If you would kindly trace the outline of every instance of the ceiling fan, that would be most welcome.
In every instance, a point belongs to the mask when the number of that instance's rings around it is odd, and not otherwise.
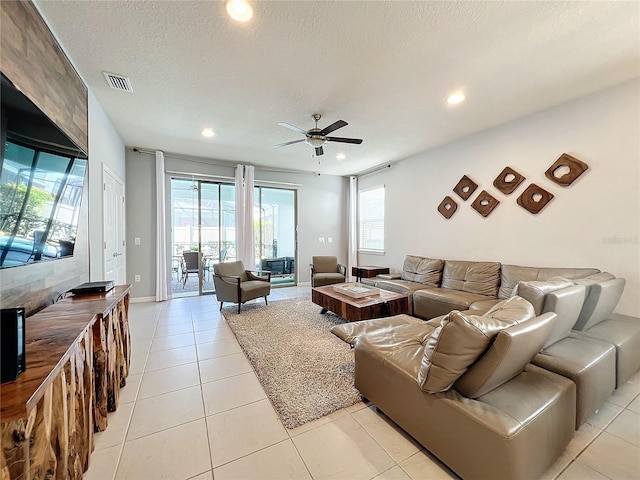
[[[316,114],[311,115],[317,126],[307,131],[284,122],[280,122],[279,125],[305,135],[305,138],[274,145],[274,147],[280,147],[302,142],[304,142],[315,148],[315,154],[318,156],[323,155],[323,145],[327,142],[336,142],[357,144],[361,144],[363,140],[361,139],[326,136],[334,131],[349,124],[341,119],[322,129],[318,128],[318,122],[321,118],[321,114]]]

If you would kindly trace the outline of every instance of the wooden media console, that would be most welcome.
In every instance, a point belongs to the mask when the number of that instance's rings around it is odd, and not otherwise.
[[[80,479],[89,466],[90,455],[93,450],[93,433],[107,428],[107,412],[117,410],[120,388],[126,384],[130,362],[130,341],[128,319],[130,285],[117,286],[108,293],[68,297],[28,318],[26,322],[26,369],[16,381],[0,384],[0,433],[2,437],[2,452],[0,456],[1,479],[27,480],[34,478],[59,478]]]

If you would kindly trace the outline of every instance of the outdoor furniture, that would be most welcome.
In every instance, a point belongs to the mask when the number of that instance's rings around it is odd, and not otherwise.
[[[259,276],[254,273],[260,273],[246,270],[242,261],[237,261],[233,262],[229,262],[214,264],[214,285],[217,298],[220,303],[220,311],[224,302],[232,302],[238,304],[238,313],[240,313],[241,304],[253,299],[261,297],[265,298],[265,304],[267,304],[267,297],[270,293],[271,284],[270,283],[271,272],[259,272],[262,273],[266,273],[266,276]]]
[[[194,274],[199,277],[199,267],[201,255],[199,252],[185,251],[183,253],[182,276],[182,283],[184,288],[190,274]]]

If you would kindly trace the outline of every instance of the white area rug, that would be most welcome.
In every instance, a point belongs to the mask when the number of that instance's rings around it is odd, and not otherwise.
[[[266,393],[286,428],[292,428],[356,403],[362,399],[353,385],[354,355],[348,345],[329,332],[331,327],[345,322],[333,313],[320,314],[321,307],[312,303],[309,298],[273,301],[266,307],[263,302],[243,305],[239,315],[235,305],[223,308],[223,314],[253,366]]]

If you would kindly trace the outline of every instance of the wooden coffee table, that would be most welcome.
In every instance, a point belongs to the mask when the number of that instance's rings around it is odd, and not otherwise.
[[[408,295],[401,294],[384,290],[380,290],[379,295],[374,295],[361,298],[355,298],[339,293],[334,290],[334,285],[328,285],[319,287],[312,288],[312,302],[322,307],[321,313],[326,313],[326,311],[331,311],[348,321],[357,321],[383,317],[401,314],[409,312],[409,299]]]

